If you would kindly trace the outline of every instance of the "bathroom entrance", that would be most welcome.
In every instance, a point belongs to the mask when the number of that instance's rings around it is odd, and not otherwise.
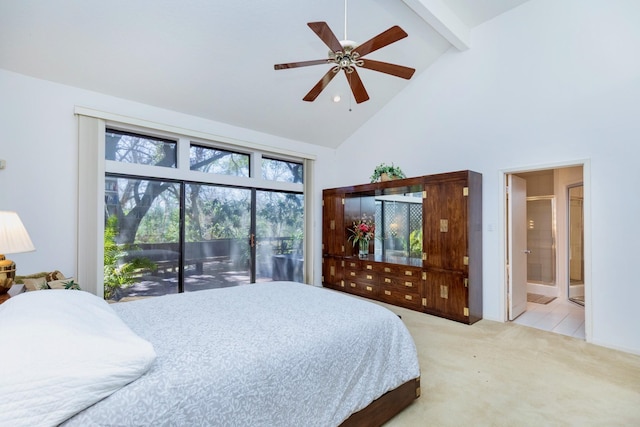
[[[506,220],[507,247],[506,256],[507,287],[506,304],[506,319],[547,330],[584,337],[585,320],[584,200],[583,195],[584,169],[582,165],[533,170],[513,171],[505,174]]]

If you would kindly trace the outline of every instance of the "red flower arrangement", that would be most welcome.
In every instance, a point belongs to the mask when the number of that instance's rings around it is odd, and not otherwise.
[[[359,220],[353,221],[352,227],[348,229],[351,234],[348,240],[353,242],[354,247],[359,241],[365,241],[367,242],[375,237],[375,225],[373,221],[363,216],[363,218]]]

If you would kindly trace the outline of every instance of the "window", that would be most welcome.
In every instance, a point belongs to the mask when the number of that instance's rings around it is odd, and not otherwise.
[[[241,153],[234,152],[192,144],[190,148],[190,169],[194,171],[200,171],[218,174],[230,175],[248,177],[250,168],[249,155]]]
[[[105,159],[119,162],[139,164],[160,166],[176,168],[176,142],[172,141],[113,130],[107,130],[105,134]]]
[[[262,162],[262,178],[266,180],[297,183],[303,183],[303,163],[280,160],[263,157]]]
[[[105,265],[104,294],[106,298],[118,300],[124,297],[152,296],[217,288],[277,280],[303,280],[304,195],[296,193],[195,183],[145,179],[107,174],[105,181]]]
[[[231,286],[288,277],[308,283],[314,278],[312,258],[314,247],[307,238],[313,227],[313,209],[304,196],[312,193],[313,156],[274,147],[273,151],[264,151],[263,145],[218,136],[162,124],[76,106],[79,139],[78,226],[78,280],[85,290],[102,296],[105,291],[103,284],[113,279],[109,266],[126,267],[124,276],[116,279],[135,280],[131,286],[124,285],[120,287],[132,296],[138,293],[149,295],[193,291],[210,287],[215,283]],[[263,179],[261,171],[263,157],[298,172],[287,174],[274,173]],[[208,163],[214,174],[191,169],[192,146],[201,147],[200,152],[194,147],[193,157],[201,160],[200,170]]]

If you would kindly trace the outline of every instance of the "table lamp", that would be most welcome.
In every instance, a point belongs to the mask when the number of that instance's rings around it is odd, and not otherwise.
[[[0,295],[6,293],[11,287],[15,278],[16,266],[14,262],[6,259],[3,254],[8,253],[18,253],[34,251],[35,249],[27,231],[16,212],[8,211],[0,211]]]

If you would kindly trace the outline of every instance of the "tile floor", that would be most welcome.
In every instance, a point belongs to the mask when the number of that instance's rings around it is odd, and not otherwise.
[[[527,303],[527,310],[512,322],[519,324],[543,330],[549,331],[566,335],[585,340],[584,307],[566,300],[557,299],[547,304]]]

